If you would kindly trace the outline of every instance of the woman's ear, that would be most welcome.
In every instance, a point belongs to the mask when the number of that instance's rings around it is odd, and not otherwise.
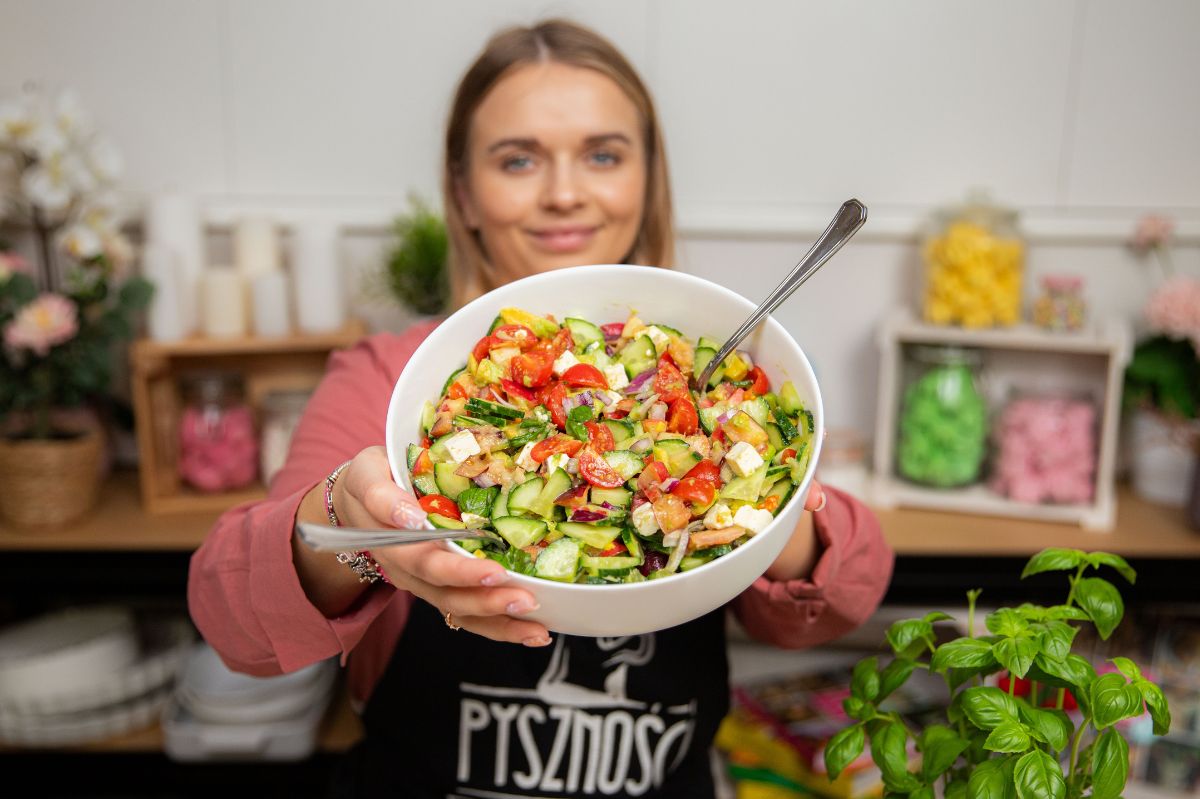
[[[459,175],[453,179],[454,194],[464,220],[468,228],[474,231],[480,227],[479,216],[475,207],[471,193],[463,176]]]

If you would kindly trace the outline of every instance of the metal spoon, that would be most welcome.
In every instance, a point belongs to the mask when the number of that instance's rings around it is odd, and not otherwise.
[[[441,540],[463,540],[476,539],[503,540],[497,535],[485,530],[461,530],[445,529],[405,530],[390,528],[367,528],[337,527],[298,521],[297,530],[303,543],[316,551],[335,551],[372,549],[388,546],[413,544]]]
[[[697,380],[697,385],[702,391],[715,370],[754,329],[848,241],[865,223],[868,209],[857,199],[850,199],[843,204],[829,225],[807,253],[797,265],[734,333],[711,359]]]

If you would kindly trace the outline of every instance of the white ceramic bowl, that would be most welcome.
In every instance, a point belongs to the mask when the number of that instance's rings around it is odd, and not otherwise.
[[[471,348],[488,329],[501,307],[516,307],[537,314],[582,318],[597,323],[624,321],[632,309],[647,323],[660,323],[676,328],[692,341],[702,334],[721,342],[742,323],[757,305],[728,289],[695,276],[659,268],[616,265],[571,267],[518,280],[476,299],[449,317],[418,347],[395,385],[386,421],[386,447],[394,479],[407,490],[413,490],[406,466],[406,445],[421,440],[420,417],[424,402],[437,400],[447,375],[464,363]],[[822,401],[814,373],[800,346],[775,319],[769,318],[741,345],[766,372],[774,389],[790,379],[815,420],[814,450],[801,485],[783,511],[766,529],[730,553],[698,568],[663,579],[638,583],[605,585],[566,584],[514,574],[511,582],[533,593],[541,608],[528,616],[555,632],[589,636],[633,635],[668,628],[701,616],[735,598],[772,564],[796,527],[820,452],[824,428]],[[467,558],[471,555],[452,543],[447,546]]]

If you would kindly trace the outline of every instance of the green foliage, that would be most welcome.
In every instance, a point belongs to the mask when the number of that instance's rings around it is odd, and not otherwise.
[[[395,219],[394,226],[397,242],[388,255],[384,272],[386,286],[395,298],[409,308],[421,314],[436,314],[445,310],[449,299],[449,279],[447,266],[448,238],[445,225],[441,217],[416,197],[410,200],[412,211]]]
[[[984,619],[989,635],[960,638],[938,645],[932,625],[951,618],[939,612],[894,623],[885,635],[896,657],[881,668],[877,656],[857,663],[844,707],[855,723],[832,736],[825,749],[825,764],[833,780],[868,747],[882,774],[887,796],[932,797],[938,780],[947,799],[1083,799],[1112,799],[1122,794],[1128,774],[1128,745],[1114,724],[1149,711],[1156,736],[1168,732],[1171,717],[1161,688],[1144,678],[1139,666],[1125,657],[1112,660],[1118,671],[1099,676],[1089,661],[1071,651],[1078,629],[1072,622],[1092,623],[1105,639],[1123,619],[1124,606],[1116,586],[1101,577],[1084,576],[1088,570],[1112,569],[1133,584],[1136,572],[1118,555],[1049,548],[1031,558],[1021,577],[1052,571],[1068,571],[1069,592],[1064,604],[1045,607],[1028,604],[996,610]],[[946,715],[949,725],[931,723],[922,730],[910,730],[897,714],[880,709],[879,704],[920,668],[944,677],[952,696]],[[1024,676],[1043,688],[1057,689],[1057,707],[1040,707],[1015,694],[1015,676]],[[1083,718],[1078,727],[1062,709],[1067,689],[1076,697]],[[1002,671],[1009,673],[1009,691],[985,683],[985,678]],[[921,754],[920,769],[911,772],[907,754],[910,737]],[[972,631],[977,590],[968,593]],[[1091,742],[1080,748],[1091,730]]]
[[[76,267],[68,276],[61,294],[76,307],[78,330],[71,338],[52,347],[43,355],[26,348],[5,348],[0,355],[0,421],[12,414],[29,414],[32,424],[23,434],[42,439],[53,435],[48,419],[49,410],[78,406],[105,395],[110,387],[114,345],[133,336],[137,315],[148,305],[154,290],[152,284],[139,277],[128,278],[114,293],[111,270],[104,256],[99,256]],[[39,290],[30,275],[14,273],[0,280],[0,331],[5,330],[24,307],[39,297]]]
[[[1125,373],[1124,402],[1134,405],[1147,405],[1168,414],[1190,419],[1200,416],[1200,362],[1191,341],[1159,335],[1144,340],[1137,345]]]

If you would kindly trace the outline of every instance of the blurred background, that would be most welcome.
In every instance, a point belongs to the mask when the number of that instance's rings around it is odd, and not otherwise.
[[[815,364],[830,430],[821,477],[872,503],[899,558],[885,609],[851,644],[876,649],[895,619],[965,604],[964,591],[984,585],[986,603],[1042,601],[1058,584],[1017,581],[1024,560],[1047,545],[1120,553],[1141,573],[1136,586],[1122,585],[1130,634],[1090,643],[1096,662],[1127,651],[1163,682],[1177,712],[1170,736],[1156,739],[1135,722],[1131,796],[1187,796],[1200,790],[1200,609],[1189,575],[1200,559],[1195,420],[1200,411],[1200,94],[1200,6],[1188,0],[801,2],[370,2],[187,0],[0,0],[0,141],[5,212],[0,227],[0,314],[9,356],[0,375],[0,483],[0,624],[0,756],[7,766],[86,764],[92,785],[63,792],[189,793],[229,781],[303,788],[357,737],[356,721],[327,668],[292,682],[293,707],[265,688],[275,750],[245,745],[247,720],[203,692],[221,679],[183,617],[187,559],[223,508],[262,494],[330,350],[439,312],[437,293],[404,288],[440,282],[438,177],[445,117],[456,80],[493,31],[551,16],[568,16],[610,37],[648,81],[663,122],[680,234],[678,266],[759,301],[801,257],[843,200],[857,196],[871,213],[855,240],[776,313]],[[737,720],[722,747],[739,796],[854,795],[878,786],[867,759],[856,783],[829,788],[811,751],[836,725],[811,697],[845,689],[846,652],[776,653],[742,639],[731,646],[741,698],[759,712]],[[51,651],[55,637],[111,656],[110,669],[38,679],[8,662],[28,639]],[[78,311],[38,304],[42,326],[16,324],[44,291],[67,296]],[[207,412],[226,419],[221,441],[202,441],[190,426]],[[340,297],[322,314],[304,310],[304,296]],[[905,709],[918,714],[937,701],[914,693]],[[316,696],[330,711],[303,716]]]

